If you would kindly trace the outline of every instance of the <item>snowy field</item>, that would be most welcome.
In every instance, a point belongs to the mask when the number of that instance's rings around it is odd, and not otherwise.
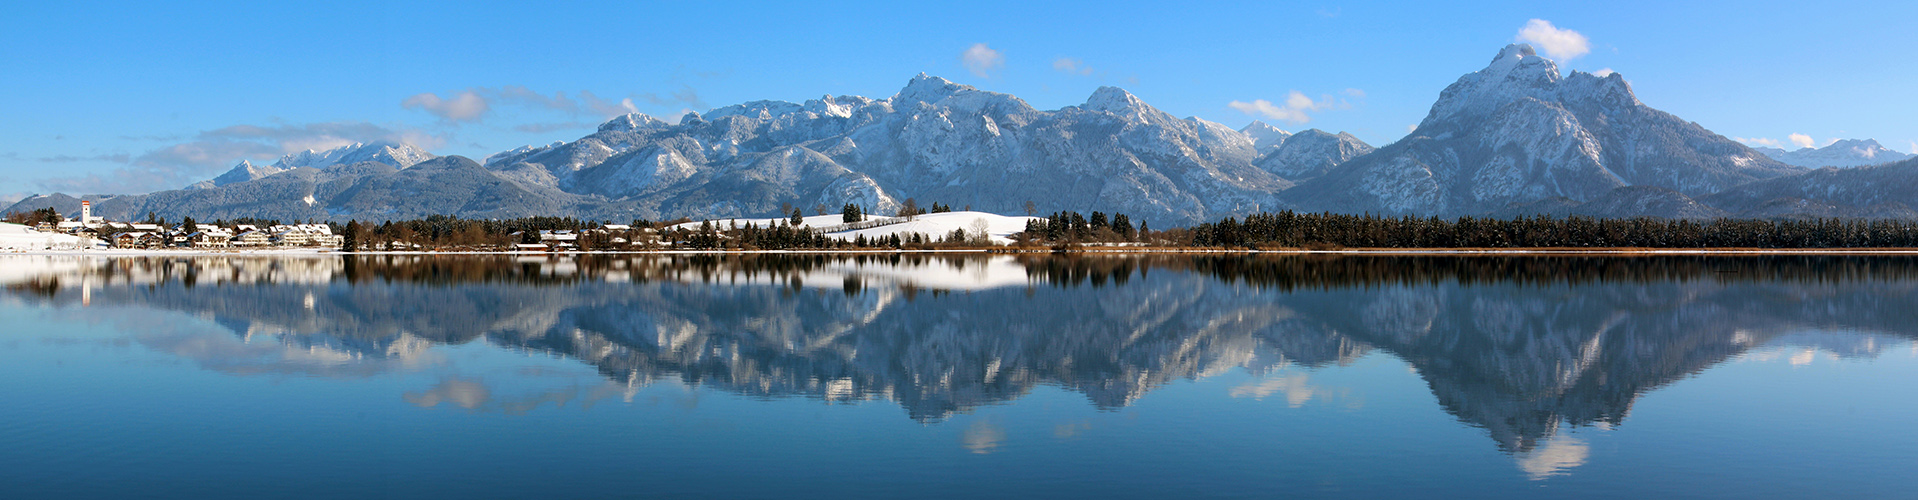
[[[81,244],[81,239],[77,236],[39,232],[27,226],[8,223],[0,223],[0,251],[15,251],[78,250]]]
[[[1008,216],[976,211],[957,211],[918,215],[905,222],[863,229],[828,233],[827,236],[850,240],[862,235],[869,239],[897,234],[921,233],[935,239],[942,238],[957,229],[963,229],[972,235],[977,221],[984,221],[987,232],[995,243],[1002,244],[1011,243],[1010,235],[1024,230],[1028,220],[1040,220],[1036,217]],[[720,219],[712,221],[717,228],[724,229],[731,225],[744,226],[750,223],[760,227],[788,223],[786,218],[743,219]],[[830,229],[843,224],[842,216],[837,214],[804,217],[802,227]],[[693,222],[672,227],[697,230],[701,223]]]

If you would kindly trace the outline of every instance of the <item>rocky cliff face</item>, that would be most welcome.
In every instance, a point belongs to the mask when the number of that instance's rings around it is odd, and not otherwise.
[[[1431,215],[1470,215],[1560,197],[1584,203],[1623,186],[1663,187],[1690,196],[1704,196],[1747,182],[1803,172],[1698,126],[1640,103],[1619,73],[1601,77],[1579,71],[1562,78],[1555,63],[1536,54],[1529,45],[1509,45],[1484,69],[1464,76],[1444,90],[1424,120],[1411,135],[1375,153],[1359,157],[1288,193],[1286,198],[1309,210]]]

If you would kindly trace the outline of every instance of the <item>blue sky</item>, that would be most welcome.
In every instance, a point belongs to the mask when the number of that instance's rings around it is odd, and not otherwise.
[[[1616,2],[1263,2],[1184,5],[1166,2],[881,2],[867,3],[619,2],[544,4],[388,2],[305,5],[283,2],[200,3],[178,6],[147,3],[9,2],[0,9],[0,199],[35,193],[145,192],[212,177],[241,159],[269,161],[283,153],[356,141],[403,138],[438,153],[480,157],[517,146],[578,139],[607,117],[631,109],[664,118],[760,98],[799,101],[827,94],[887,97],[920,71],[1023,98],[1040,110],[1076,105],[1100,85],[1120,86],[1167,112],[1241,126],[1257,118],[1289,130],[1348,131],[1377,146],[1395,141],[1422,118],[1444,85],[1483,66],[1526,28],[1566,70],[1615,70],[1630,80],[1642,101],[1731,137],[1790,147],[1794,138],[1820,145],[1837,138],[1872,138],[1901,151],[1918,150],[1918,67],[1909,63],[1918,35],[1895,26],[1918,16],[1918,3]]]

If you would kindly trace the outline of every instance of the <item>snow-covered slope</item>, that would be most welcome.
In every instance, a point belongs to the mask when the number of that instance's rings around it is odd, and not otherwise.
[[[1794,151],[1787,151],[1783,149],[1763,147],[1754,149],[1772,158],[1788,164],[1811,168],[1824,167],[1851,167],[1884,164],[1912,158],[1913,155],[1889,149],[1872,139],[1857,140],[1848,139],[1835,142],[1822,148],[1805,148]]]
[[[1028,222],[1039,218],[1022,216],[1004,216],[990,213],[969,211],[958,211],[919,215],[905,222],[858,230],[830,233],[831,236],[843,239],[854,239],[861,236],[871,240],[875,237],[919,233],[935,239],[942,238],[958,230],[964,229],[970,237],[983,228],[993,242],[1003,244],[1011,242],[1010,235],[1024,231]]]
[[[1455,216],[1477,214],[1559,197],[1584,203],[1624,186],[1659,186],[1690,196],[1708,195],[1742,183],[1804,172],[1802,168],[1786,165],[1692,123],[1641,104],[1622,75],[1615,73],[1602,77],[1578,71],[1562,77],[1554,62],[1538,55],[1528,44],[1504,47],[1485,69],[1465,75],[1444,90],[1423,121],[1410,136],[1372,154],[1358,157],[1287,193],[1286,198],[1309,210]]]
[[[75,236],[60,234],[38,232],[26,226],[8,223],[0,223],[0,250],[36,250],[69,249],[79,248],[81,244],[81,239]]]
[[[358,143],[322,151],[311,150],[290,154],[282,158],[273,165],[282,169],[305,168],[326,168],[339,165],[349,165],[367,162],[383,163],[401,169],[435,158],[435,156],[410,144],[391,142],[377,142],[375,143]]]
[[[1332,134],[1316,129],[1308,129],[1283,139],[1282,144],[1270,150],[1254,162],[1258,167],[1288,180],[1301,182],[1317,177],[1346,162],[1375,150],[1372,146],[1347,133]]]

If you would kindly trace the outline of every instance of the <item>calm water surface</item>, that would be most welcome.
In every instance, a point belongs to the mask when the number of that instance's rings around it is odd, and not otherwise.
[[[10,498],[141,497],[744,497],[1527,497],[1908,498],[1918,487],[1918,346],[1918,260],[1901,257],[1670,258],[888,257],[813,256],[212,258],[0,256],[0,495]]]

